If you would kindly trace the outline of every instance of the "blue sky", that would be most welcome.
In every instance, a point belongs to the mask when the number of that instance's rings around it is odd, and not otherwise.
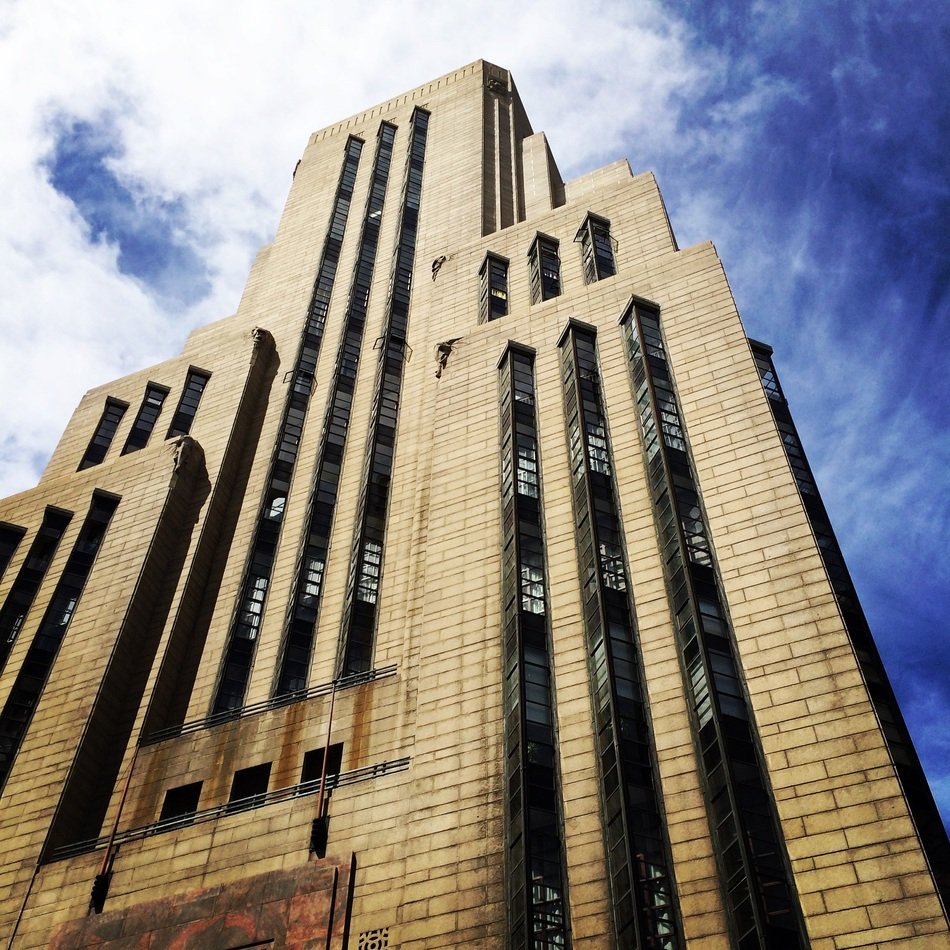
[[[359,0],[345,8],[294,0],[131,5],[112,0],[22,0],[4,4],[0,26],[0,113],[4,118],[0,239],[0,495],[32,486],[84,389],[173,355],[190,329],[234,311],[254,252],[272,237],[293,169],[310,131],[481,56],[511,68],[535,128],[546,132],[565,177],[626,156],[635,170],[655,170],[681,246],[711,238],[718,248],[749,335],[774,345],[777,366],[861,597],[946,821],[950,820],[950,565],[942,540],[950,534],[948,408],[948,204],[950,7],[941,2],[660,3],[531,1],[512,7],[489,0],[438,5]]]
[[[71,201],[87,227],[90,242],[115,246],[117,271],[140,281],[165,305],[183,307],[206,296],[211,290],[205,263],[183,231],[187,226],[187,213],[182,198],[168,199],[149,194],[142,188],[116,174],[112,166],[123,154],[121,137],[109,113],[94,122],[63,117],[58,121],[52,150],[43,163],[50,184],[54,190]]]

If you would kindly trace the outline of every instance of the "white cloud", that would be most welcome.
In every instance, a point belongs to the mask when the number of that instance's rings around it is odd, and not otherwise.
[[[624,139],[648,137],[652,150],[674,147],[679,103],[726,67],[713,53],[691,50],[685,31],[656,4],[535,2],[513,9],[498,3],[451,4],[359,2],[355,4],[178,2],[144,5],[98,0],[33,0],[11,6],[0,42],[0,114],[5,115],[5,145],[0,161],[5,186],[0,213],[0,361],[21,371],[0,377],[1,495],[30,486],[37,476],[37,458],[47,456],[84,389],[173,354],[190,328],[234,311],[253,255],[275,228],[295,163],[310,131],[479,57],[511,67],[536,128],[547,130],[566,174],[624,155]],[[212,289],[207,299],[173,314],[136,282],[118,272],[115,248],[90,244],[82,218],[48,184],[42,162],[53,148],[56,123],[76,119],[93,122],[108,114],[122,149],[109,166],[142,199],[182,200],[186,210],[186,238],[211,272]]]

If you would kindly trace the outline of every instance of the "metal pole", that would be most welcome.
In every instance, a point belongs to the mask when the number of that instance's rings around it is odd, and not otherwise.
[[[100,871],[103,875],[109,868],[110,858],[122,813],[130,787],[140,745],[136,743],[130,763],[116,815],[107,844]]]
[[[330,749],[330,742],[335,701],[335,696],[337,683],[337,679],[334,679],[331,684],[331,694],[327,728],[327,732],[323,757],[322,761],[317,813],[318,819],[322,819],[324,810],[326,785],[327,768]]]

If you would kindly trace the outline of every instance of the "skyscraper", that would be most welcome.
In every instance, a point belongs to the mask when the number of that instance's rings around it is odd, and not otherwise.
[[[565,183],[542,133],[534,133],[507,70],[479,61],[310,136],[275,238],[257,257],[236,315],[192,333],[180,356],[87,393],[36,488],[0,502],[0,824],[6,848],[0,876],[0,930],[14,946],[589,948],[950,946],[946,912],[950,847],[818,494],[767,346],[747,339],[712,244],[678,248],[655,180],[620,161]]]

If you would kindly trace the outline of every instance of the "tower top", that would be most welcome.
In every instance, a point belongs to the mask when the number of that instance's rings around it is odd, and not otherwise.
[[[384,120],[408,105],[424,105],[428,97],[460,83],[480,82],[486,89],[495,94],[515,97],[523,111],[518,93],[509,70],[491,63],[483,59],[479,59],[405,92],[316,131],[310,136],[310,144],[331,135],[350,130],[374,119]]]

